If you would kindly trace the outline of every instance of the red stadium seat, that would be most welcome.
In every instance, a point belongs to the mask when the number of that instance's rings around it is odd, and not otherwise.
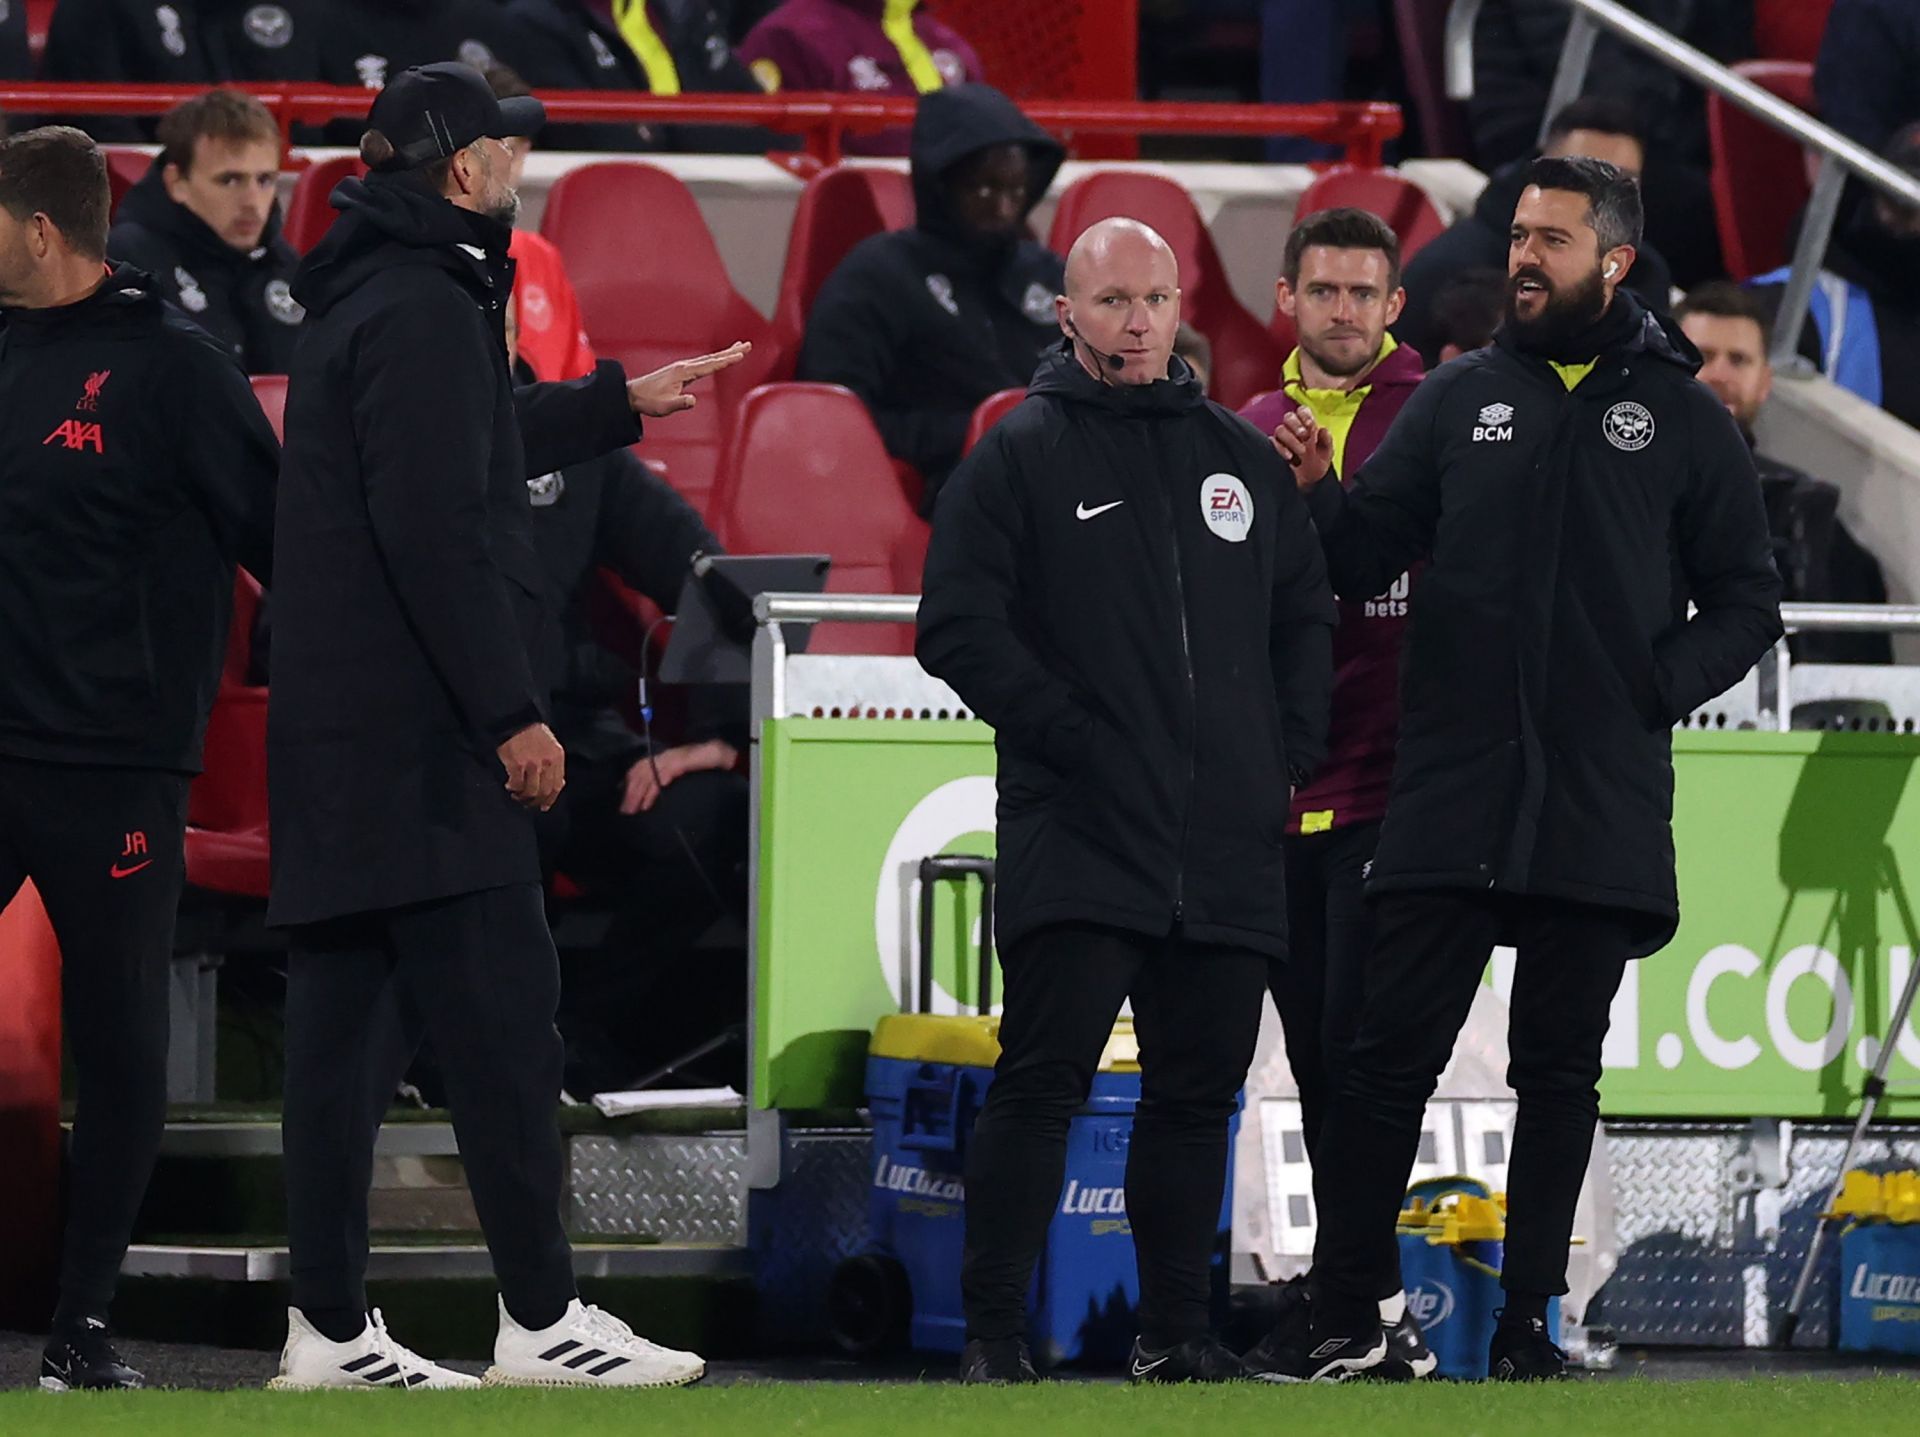
[[[903,171],[873,167],[835,166],[816,175],[803,190],[795,210],[773,322],[795,358],[807,316],[821,286],[853,247],[872,234],[903,228],[914,223],[915,207],[909,176]]]
[[[990,395],[975,408],[964,443],[963,454],[973,448],[979,440],[1026,397],[1026,389],[1010,388]]]
[[[187,882],[195,887],[232,896],[264,899],[268,893],[270,871],[267,819],[266,740],[267,688],[247,684],[247,672],[253,625],[261,593],[259,584],[245,570],[237,573],[232,617],[221,679],[206,731],[204,769],[190,788],[185,850]]]
[[[1403,261],[1412,257],[1426,243],[1443,232],[1447,225],[1425,191],[1418,185],[1391,170],[1340,167],[1318,176],[1301,196],[1295,210],[1295,222],[1320,211],[1346,206],[1369,211],[1384,220],[1400,239]]]
[[[540,232],[561,249],[597,354],[623,362],[631,376],[640,376],[670,361],[722,349],[735,340],[751,340],[756,348],[748,360],[700,386],[698,407],[651,426],[637,452],[660,466],[671,484],[699,508],[709,508],[729,420],[741,397],[780,368],[785,355],[773,328],[735,289],[691,192],[670,172],[646,164],[603,161],[571,170],[554,185],[547,200]]]
[[[1183,317],[1210,340],[1213,352],[1212,398],[1237,409],[1250,395],[1273,386],[1287,351],[1235,297],[1211,236],[1186,190],[1172,180],[1154,175],[1120,171],[1096,171],[1078,180],[1063,193],[1054,216],[1049,244],[1064,254],[1078,235],[1098,220],[1126,215],[1150,225],[1165,238],[1179,262]]]
[[[107,163],[110,192],[110,212],[116,210],[127,193],[146,176],[153,164],[153,156],[139,150],[114,146],[104,146],[102,151]]]
[[[316,162],[298,174],[283,223],[283,233],[293,248],[303,254],[312,249],[326,233],[337,214],[328,201],[333,190],[344,178],[365,176],[366,168],[356,156],[347,155]]]
[[[850,390],[833,385],[781,383],[759,387],[742,399],[722,470],[716,513],[718,535],[731,553],[826,553],[834,560],[827,589],[843,593],[917,593],[925,525],[913,512],[894,475],[892,463],[864,405]],[[810,644],[809,652],[906,654],[913,650],[911,625],[820,625]]]
[[[258,375],[252,377],[251,384],[256,397],[272,425],[276,438],[284,443],[284,418],[287,400],[288,380],[285,375]]]
[[[1711,183],[1722,250],[1731,277],[1742,281],[1785,264],[1790,256],[1788,234],[1811,194],[1806,154],[1798,143],[1710,92],[1706,107],[1712,158]],[[1790,103],[1811,112],[1814,104],[1811,64],[1791,61],[1753,61],[1734,66],[1735,71]]]

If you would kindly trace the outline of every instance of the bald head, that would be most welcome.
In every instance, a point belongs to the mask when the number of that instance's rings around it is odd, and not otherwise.
[[[1065,266],[1065,295],[1055,301],[1062,330],[1075,341],[1075,352],[1090,374],[1114,383],[1139,385],[1166,378],[1179,321],[1178,265],[1168,244],[1153,228],[1131,218],[1115,217],[1098,222],[1082,233],[1071,247]]]

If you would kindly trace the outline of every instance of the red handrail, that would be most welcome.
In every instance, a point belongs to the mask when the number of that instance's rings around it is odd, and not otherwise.
[[[1381,164],[1383,146],[1404,129],[1400,107],[1383,103],[1285,105],[1079,100],[1030,100],[1021,107],[1035,123],[1064,136],[1094,133],[1291,136],[1343,147],[1347,162],[1369,168]],[[876,98],[830,93],[656,95],[555,90],[540,94],[551,120],[756,126],[805,137],[808,151],[823,164],[838,163],[844,136],[911,124],[917,102],[910,98]],[[0,110],[43,115],[155,115],[204,91],[199,85],[0,82]],[[309,84],[241,86],[273,111],[285,138],[294,125],[363,118],[371,99],[366,89]]]

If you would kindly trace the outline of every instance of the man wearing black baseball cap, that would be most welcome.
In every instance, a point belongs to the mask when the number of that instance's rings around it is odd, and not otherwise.
[[[640,425],[694,405],[686,386],[741,359],[744,343],[631,380],[611,361],[574,382],[513,388],[502,328],[513,279],[509,228],[517,206],[504,137],[531,134],[545,117],[537,99],[498,100],[477,70],[453,62],[406,70],[375,99],[360,149],[372,172],[335,189],[340,217],[297,272],[293,292],[310,316],[292,366],[276,533],[275,643],[269,721],[274,923],[289,927],[285,1138],[293,1300],[277,1388],[471,1386],[474,1381],[411,1354],[367,1308],[368,1190],[377,1121],[406,1057],[385,1014],[403,1010],[432,1036],[446,1079],[456,1136],[502,1294],[491,1384],[669,1386],[698,1379],[701,1359],[646,1343],[615,1317],[578,1301],[561,1210],[559,967],[545,918],[533,819],[564,786],[565,755],[545,720],[542,565],[533,538],[526,480],[635,443]]]

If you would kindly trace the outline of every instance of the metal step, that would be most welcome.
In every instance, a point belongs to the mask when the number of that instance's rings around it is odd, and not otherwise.
[[[200,1158],[280,1156],[283,1150],[280,1124],[276,1122],[243,1121],[169,1122],[162,1139],[162,1157]],[[384,1124],[379,1131],[375,1147],[375,1157],[456,1157],[457,1144],[451,1123],[420,1121]]]
[[[751,1277],[751,1254],[739,1247],[694,1244],[578,1243],[573,1247],[575,1273],[582,1278]],[[140,1244],[130,1247],[121,1273],[128,1278],[189,1278],[231,1283],[268,1283],[288,1280],[290,1255],[285,1245],[248,1246],[173,1244]],[[375,1245],[370,1251],[366,1275],[369,1281],[482,1280],[492,1275],[491,1257],[483,1244]]]

